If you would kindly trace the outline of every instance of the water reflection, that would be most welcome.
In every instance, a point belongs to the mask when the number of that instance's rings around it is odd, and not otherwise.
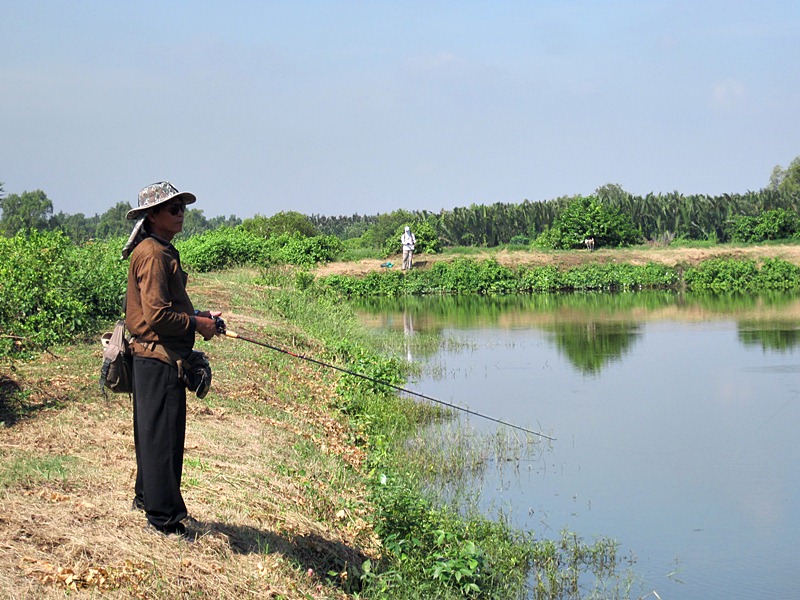
[[[764,328],[748,322],[743,322],[739,324],[739,331],[738,336],[740,341],[746,346],[759,346],[764,350],[770,350],[782,352],[788,352],[800,344],[800,331],[795,323],[777,323],[769,328]]]
[[[414,333],[413,313],[407,309],[403,309],[403,316],[404,340],[404,345],[406,353],[406,358],[409,362],[413,362],[413,355],[412,350],[413,342],[412,338]]]
[[[580,373],[597,374],[629,353],[640,336],[642,324],[648,321],[672,320],[698,322],[733,319],[737,323],[740,342],[746,346],[760,346],[765,350],[787,351],[800,344],[800,299],[796,293],[767,293],[759,295],[697,293],[693,294],[670,291],[647,292],[538,294],[494,297],[464,296],[432,296],[395,299],[373,298],[356,300],[354,305],[370,326],[404,331],[405,354],[409,361],[414,357],[413,335],[424,331],[427,335],[442,336],[446,329],[466,330],[489,326],[507,329],[534,327],[549,334],[559,350]],[[421,358],[429,354],[429,347],[416,349]]]
[[[545,327],[545,329],[550,329],[557,348],[563,353],[578,370],[586,374],[596,373],[609,364],[620,359],[632,346],[636,338],[640,335],[638,324],[625,322],[620,323],[614,322],[590,321],[585,323],[573,322],[564,322]]]

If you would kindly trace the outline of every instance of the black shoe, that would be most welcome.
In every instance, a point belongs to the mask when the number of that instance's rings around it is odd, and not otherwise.
[[[144,511],[145,509],[143,499],[136,497],[132,500],[131,511],[137,511],[135,510]]]
[[[182,523],[178,523],[169,526],[165,526],[162,530],[166,535],[172,535],[185,536],[187,532],[185,525]]]
[[[148,523],[148,528],[157,532],[165,536],[174,536],[186,539],[190,541],[194,539],[187,533],[186,526],[182,523],[178,523],[165,526],[157,526],[151,523]]]

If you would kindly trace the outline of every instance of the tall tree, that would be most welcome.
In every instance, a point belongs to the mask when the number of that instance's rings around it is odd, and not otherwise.
[[[31,229],[46,230],[53,211],[53,204],[42,190],[36,190],[32,192],[24,192],[20,195],[12,194],[4,198],[0,198],[0,208],[2,212],[0,219],[0,227],[5,235],[12,236],[24,229]]]
[[[123,201],[116,204],[116,205],[101,215],[97,227],[96,234],[98,238],[103,238],[127,235],[131,233],[133,222],[126,219],[127,212],[131,209],[131,205],[127,202]]]
[[[388,214],[379,214],[377,219],[361,237],[361,243],[363,247],[369,247],[381,250],[388,240],[393,240],[395,236],[395,232],[402,226],[409,225],[415,221],[415,214],[401,209]]]
[[[227,217],[221,215],[208,219],[208,226],[209,230],[214,230],[223,227],[228,227],[232,228],[242,224],[242,220],[234,215],[230,215]]]
[[[69,214],[60,212],[51,219],[50,225],[50,229],[55,230],[60,229],[71,239],[75,241],[82,242],[86,241],[94,237],[100,217],[96,215],[87,219],[83,213]]]
[[[608,183],[597,188],[594,195],[602,201],[606,201],[614,203],[620,203],[630,198],[630,194],[624,190],[620,184],[614,183]]]
[[[800,192],[800,155],[794,159],[792,161],[786,169],[785,176],[779,187],[780,191],[792,194],[796,194]]]
[[[202,233],[210,229],[209,226],[208,221],[205,217],[202,209],[186,209],[184,216],[183,228],[181,234],[183,238]]]
[[[800,193],[800,156],[794,158],[785,170],[779,164],[774,167],[770,177],[768,188],[774,191],[778,191],[790,194]]]
[[[781,182],[785,175],[783,168],[780,165],[776,165],[773,169],[771,173],[768,188],[773,191],[778,191]]]

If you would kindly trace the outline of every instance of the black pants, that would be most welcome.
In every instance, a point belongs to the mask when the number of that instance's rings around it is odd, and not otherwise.
[[[135,489],[136,498],[143,502],[148,522],[159,528],[169,527],[178,523],[188,515],[180,490],[182,472],[186,419],[186,389],[179,379],[176,368],[158,360],[139,357],[134,357],[134,404],[133,408],[134,436],[137,470]]]

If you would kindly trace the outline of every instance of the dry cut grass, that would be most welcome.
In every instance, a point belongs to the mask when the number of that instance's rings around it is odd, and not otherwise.
[[[564,269],[590,263],[624,263],[643,265],[652,262],[673,266],[680,265],[694,265],[712,258],[752,259],[758,261],[768,258],[779,258],[800,266],[800,245],[782,244],[745,246],[729,245],[718,245],[705,248],[697,248],[674,246],[640,246],[628,248],[603,248],[591,253],[585,250],[553,251],[493,249],[478,250],[462,255],[445,252],[441,254],[415,256],[415,267],[425,268],[438,261],[451,261],[460,255],[477,260],[492,258],[509,267],[555,265]],[[383,270],[380,266],[383,260],[365,259],[360,261],[327,263],[318,267],[315,273],[321,276],[337,274],[355,276],[363,276],[370,272]],[[389,257],[389,261],[400,265],[400,257]]]
[[[188,524],[193,541],[161,536],[146,529],[143,513],[130,510],[135,470],[130,403],[127,395],[101,399],[96,382],[101,346],[93,341],[61,349],[6,373],[0,392],[0,404],[22,402],[28,414],[0,428],[0,590],[5,599],[62,598],[72,590],[79,597],[130,598],[349,598],[354,568],[380,552],[368,520],[370,510],[363,487],[363,451],[349,441],[350,431],[328,403],[334,383],[306,363],[293,362],[219,338],[201,348],[211,356],[215,374],[211,394],[202,402],[190,394],[183,488],[191,518]],[[230,297],[222,290],[203,290],[228,312],[229,321],[263,334],[287,335],[286,329],[275,331],[276,322],[238,319]]]

